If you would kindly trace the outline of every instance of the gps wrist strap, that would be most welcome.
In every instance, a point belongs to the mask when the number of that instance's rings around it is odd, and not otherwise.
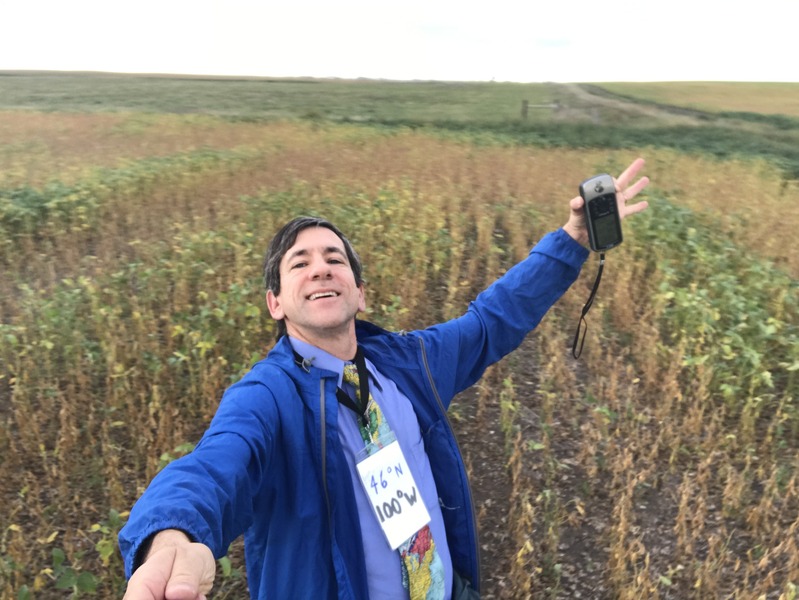
[[[572,350],[572,354],[575,359],[579,358],[582,352],[588,325],[585,317],[592,305],[596,295],[601,279],[604,267],[605,259],[605,254],[600,252],[600,260],[597,275],[592,290],[588,299],[583,308],[574,338]]]

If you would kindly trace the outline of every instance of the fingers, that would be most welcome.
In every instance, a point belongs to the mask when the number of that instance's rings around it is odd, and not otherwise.
[[[644,189],[649,185],[649,178],[645,176],[640,178],[632,184],[631,183],[639,172],[644,166],[645,162],[642,158],[638,158],[615,180],[617,193],[617,199],[619,206],[620,217],[623,219],[627,216],[638,213],[644,210],[648,207],[648,202],[642,201],[635,204],[628,204],[628,202],[634,198]]]
[[[165,556],[163,551],[155,555],[156,560],[146,561],[134,572],[129,581],[125,595],[123,600],[165,600],[165,590],[169,577],[174,559],[174,548],[171,556]]]
[[[644,166],[645,162],[644,158],[636,158],[628,167],[617,179],[617,189],[626,189],[637,174]]]
[[[209,548],[202,544],[193,543],[182,547],[166,547],[152,553],[130,578],[124,600],[203,600],[212,588],[215,572],[215,564],[213,556]]]
[[[186,547],[178,548],[171,574],[166,590],[166,600],[199,600],[212,589],[215,573],[215,564],[212,553],[208,547],[202,544],[193,543]]]
[[[642,201],[635,204],[626,206],[620,216],[622,219],[633,214],[639,213],[647,209],[649,205],[647,201]]]
[[[619,216],[621,220],[630,215],[638,213],[648,208],[648,202],[642,201],[632,204],[627,204],[649,185],[649,178],[644,176],[632,183],[646,163],[643,158],[636,158],[619,177],[614,179]],[[584,200],[579,196],[570,200],[570,214],[567,222],[562,229],[574,239],[585,246],[588,244],[588,234],[586,225],[585,208]]]
[[[643,177],[634,184],[628,187],[624,188],[620,188],[623,192],[624,199],[628,201],[635,197],[639,192],[646,188],[649,183],[648,177]]]
[[[570,213],[568,221],[563,227],[564,231],[579,243],[584,246],[588,246],[588,236],[587,232],[584,205],[584,201],[582,197],[578,196],[570,200]]]

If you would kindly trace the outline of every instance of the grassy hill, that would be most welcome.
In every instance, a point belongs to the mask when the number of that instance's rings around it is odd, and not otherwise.
[[[704,152],[720,157],[744,156],[765,158],[783,167],[790,178],[799,178],[799,119],[796,107],[799,84],[761,84],[706,83],[573,85],[496,83],[396,82],[389,81],[197,77],[153,75],[0,72],[0,108],[19,110],[88,112],[133,112],[216,115],[227,119],[248,121],[284,119],[360,123],[373,126],[422,128],[496,143],[591,148],[641,146],[673,148],[683,152]]]

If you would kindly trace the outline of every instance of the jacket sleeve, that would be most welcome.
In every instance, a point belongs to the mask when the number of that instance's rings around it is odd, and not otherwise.
[[[524,260],[516,264],[477,297],[462,316],[420,332],[424,339],[432,369],[436,376],[436,383],[446,403],[456,394],[474,384],[482,375],[487,367],[496,362],[519,346],[527,334],[535,328],[549,309],[565,292],[577,278],[589,252],[561,229],[545,235]]]
[[[141,559],[139,552],[152,535],[164,529],[178,529],[184,531],[192,540],[209,546],[217,559],[225,555],[229,545],[252,523],[252,499],[259,488],[264,467],[271,455],[276,419],[275,403],[271,392],[264,385],[243,381],[227,390],[210,426],[193,452],[171,463],[155,477],[132,509],[128,520],[119,535],[119,546],[124,560],[126,577],[130,577]]]

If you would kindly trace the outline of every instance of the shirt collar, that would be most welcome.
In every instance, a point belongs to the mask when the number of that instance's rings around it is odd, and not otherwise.
[[[347,362],[340,359],[308,343],[288,335],[292,348],[305,359],[309,360],[313,367],[338,373],[338,381],[337,385],[341,387],[344,366]]]
[[[309,360],[313,367],[333,372],[338,374],[338,380],[337,384],[340,388],[342,385],[344,366],[352,361],[344,361],[313,345],[293,337],[289,335],[288,338],[293,350],[305,359]],[[367,359],[365,359],[367,369],[372,376],[370,380],[374,379],[376,372],[375,366]],[[375,383],[379,389],[383,389],[378,379]]]

